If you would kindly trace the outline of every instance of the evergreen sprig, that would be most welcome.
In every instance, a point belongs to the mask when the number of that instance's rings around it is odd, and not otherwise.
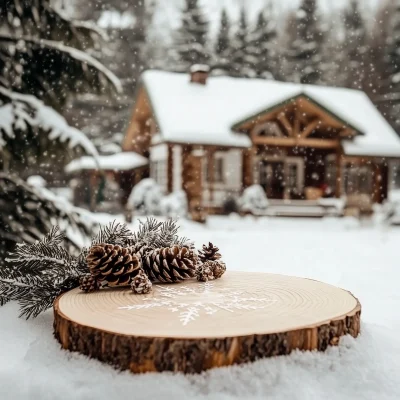
[[[103,227],[100,227],[99,233],[92,239],[92,245],[98,244],[105,243],[124,246],[128,245],[131,240],[132,240],[133,236],[132,232],[127,228],[126,224],[122,224],[114,220],[114,221]]]
[[[24,243],[18,244],[14,252],[6,260],[7,264],[0,270],[0,306],[11,300],[18,301],[21,307],[21,316],[29,317],[35,317],[52,305],[56,297],[64,291],[78,286],[79,282],[78,278],[81,273],[77,257],[72,256],[62,245],[64,241],[64,235],[56,225],[41,240],[31,244]]]
[[[57,226],[51,229],[49,233],[40,240],[32,244],[23,243],[18,245],[13,253],[7,259],[7,264],[0,271],[0,306],[9,301],[18,301],[20,308],[20,317],[33,318],[52,306],[56,298],[64,292],[79,286],[79,278],[88,272],[88,268],[86,264],[87,248],[83,248],[79,257],[72,256],[63,246],[65,237]],[[137,232],[132,233],[126,225],[114,221],[104,227],[100,227],[99,233],[92,240],[92,245],[102,243],[126,246],[143,243],[150,249],[179,245],[193,248],[193,243],[189,242],[187,238],[178,236],[179,227],[176,220],[158,221],[154,218],[147,218],[145,222],[141,222]]]
[[[5,261],[10,265],[4,269],[6,270],[11,268],[14,275],[23,275],[28,274],[33,276],[42,274],[46,274],[55,279],[61,279],[66,277],[72,273],[76,272],[77,266],[77,258],[71,255],[62,245],[64,239],[64,235],[60,230],[58,226],[52,228],[50,232],[41,240],[31,244],[22,243],[17,245],[16,251],[11,254]]]
[[[179,237],[178,235],[179,225],[177,224],[177,220],[169,219],[167,221],[161,222],[152,217],[151,218],[147,218],[145,222],[140,221],[139,231],[133,234],[131,244],[145,243],[147,247],[152,249],[168,247],[175,245],[191,247],[189,240],[185,237]]]

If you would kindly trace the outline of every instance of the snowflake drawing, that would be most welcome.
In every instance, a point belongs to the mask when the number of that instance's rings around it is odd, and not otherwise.
[[[157,285],[154,289],[154,296],[145,298],[141,304],[123,306],[117,308],[128,310],[140,310],[160,307],[168,309],[171,313],[177,313],[179,319],[183,326],[187,325],[198,318],[202,315],[211,315],[223,311],[232,313],[239,310],[253,310],[262,309],[278,301],[269,296],[259,296],[240,290],[233,290],[226,288],[219,288],[218,291],[214,291],[214,283],[210,282],[205,283],[200,283],[196,286],[188,286],[182,285],[173,287],[164,285]]]

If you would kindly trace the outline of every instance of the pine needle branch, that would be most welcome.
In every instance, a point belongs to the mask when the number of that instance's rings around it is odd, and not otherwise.
[[[18,244],[16,250],[6,260],[10,265],[5,272],[10,274],[21,275],[27,274],[36,275],[47,273],[55,278],[57,277],[60,279],[75,271],[77,267],[77,258],[70,255],[68,251],[61,245],[65,237],[60,231],[58,227],[53,227],[49,233],[42,239],[32,244],[25,244],[27,243]]]
[[[92,245],[104,243],[125,246],[127,246],[132,238],[132,232],[127,228],[126,224],[122,224],[114,220],[114,221],[103,227],[100,227],[99,233],[92,239]]]

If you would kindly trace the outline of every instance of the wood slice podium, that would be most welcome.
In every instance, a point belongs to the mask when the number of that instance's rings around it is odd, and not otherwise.
[[[64,349],[76,351],[110,364],[122,370],[128,369],[136,373],[155,371],[179,371],[187,373],[197,373],[210,368],[254,361],[261,358],[288,354],[294,349],[323,351],[330,345],[336,345],[342,335],[351,334],[354,338],[359,334],[361,306],[357,299],[348,292],[330,285],[313,280],[273,274],[228,271],[221,279],[205,283],[192,280],[177,284],[154,284],[152,293],[145,295],[135,295],[128,289],[106,289],[87,294],[75,289],[60,296],[54,304],[54,333]]]

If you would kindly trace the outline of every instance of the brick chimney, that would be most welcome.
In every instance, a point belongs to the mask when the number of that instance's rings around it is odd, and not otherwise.
[[[206,84],[208,76],[210,71],[210,67],[208,65],[200,64],[195,64],[190,67],[190,82],[199,84],[204,85]]]

